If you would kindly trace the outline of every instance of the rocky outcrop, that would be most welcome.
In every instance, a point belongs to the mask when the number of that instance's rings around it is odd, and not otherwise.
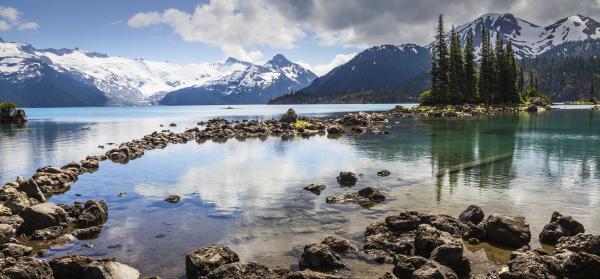
[[[548,255],[542,250],[534,250],[532,251],[527,248],[523,248],[513,252],[507,265],[499,274],[499,279],[510,279],[533,278],[548,278],[559,279],[564,278],[564,271],[559,260],[553,257]]]
[[[364,206],[368,206],[374,204],[384,201],[386,197],[378,190],[374,188],[370,187],[366,187],[358,191],[359,192],[344,193],[337,196],[330,196],[326,197],[326,203],[357,203]]]
[[[478,206],[474,205],[470,205],[469,207],[462,212],[459,216],[459,220],[464,223],[471,223],[475,225],[479,224],[484,218],[485,215],[482,209]]]
[[[36,230],[46,229],[47,228],[56,226],[65,227],[67,224],[67,215],[65,211],[60,207],[53,203],[48,202],[40,204],[24,209],[20,214],[24,221],[19,230],[24,233],[32,233]]]
[[[327,245],[323,244],[313,243],[305,246],[299,264],[300,269],[309,269],[317,271],[329,271],[342,268],[346,266],[340,261],[340,257]]]
[[[461,240],[453,237],[447,232],[441,231],[427,224],[421,224],[415,232],[414,253],[425,258],[429,258],[439,263],[449,267],[455,272],[460,275],[467,275],[470,271],[470,263],[463,255],[463,246]]]
[[[577,253],[579,252],[583,252],[600,256],[600,235],[582,234],[584,233],[569,237],[563,237],[559,239],[555,247],[555,253],[560,253],[564,252],[569,251]]]
[[[227,264],[239,262],[239,256],[228,247],[211,246],[198,249],[187,254],[186,259],[186,275],[188,279],[196,279],[200,277],[205,276],[218,267]]]
[[[393,269],[393,274],[398,278],[411,278],[434,279],[459,279],[458,275],[449,268],[434,261],[418,256],[400,256]]]
[[[34,259],[29,257],[21,258],[17,259],[9,257],[5,258],[0,258],[0,278],[21,279],[54,279],[53,272],[49,265],[46,261]]]
[[[522,216],[512,216],[502,215],[494,213],[489,216],[481,225],[481,227],[486,233],[486,237],[487,241],[498,245],[518,248],[528,244],[530,242],[531,236],[529,225]]]
[[[553,245],[557,243],[559,238],[567,236],[574,236],[580,233],[584,233],[585,231],[584,226],[570,216],[565,217],[558,212],[554,212],[549,223],[545,225],[542,231],[539,236],[540,243],[546,244]]]
[[[25,112],[23,109],[9,108],[0,108],[0,123],[23,123],[27,122],[27,117]]]
[[[0,245],[8,242],[11,238],[15,236],[16,230],[11,225],[5,224],[0,223]]]
[[[572,252],[564,252],[553,256],[561,261],[561,265],[564,271],[566,278],[573,279],[578,279],[597,278],[600,273],[600,256],[583,252],[576,253]]]
[[[358,251],[356,246],[352,245],[348,240],[338,237],[334,236],[328,236],[320,243],[328,246],[336,253],[343,255],[354,253]]]

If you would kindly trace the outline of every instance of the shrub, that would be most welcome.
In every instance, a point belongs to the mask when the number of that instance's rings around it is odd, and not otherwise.
[[[297,120],[294,124],[295,128],[301,128],[301,127],[303,128],[309,124],[309,122],[305,120]]]
[[[433,99],[433,97],[430,90],[428,90],[423,92],[422,92],[418,100],[420,104],[420,105],[425,106],[434,105],[435,103]]]
[[[4,102],[0,103],[0,109],[12,109],[17,107],[17,105],[15,103],[11,102]]]

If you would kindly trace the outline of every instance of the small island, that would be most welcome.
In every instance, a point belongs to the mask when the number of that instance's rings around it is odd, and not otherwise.
[[[0,123],[23,123],[27,122],[27,117],[25,111],[22,109],[17,109],[17,105],[15,103],[9,102],[2,102],[4,103],[0,103]]]

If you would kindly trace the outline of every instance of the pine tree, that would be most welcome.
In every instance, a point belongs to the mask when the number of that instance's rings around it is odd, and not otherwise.
[[[467,37],[463,57],[464,55],[465,77],[465,83],[464,98],[466,102],[470,103],[474,103],[477,101],[478,97],[476,65],[475,56],[475,50],[472,33],[469,33]]]
[[[496,39],[494,57],[494,74],[492,96],[492,103],[496,103],[500,102],[505,103],[507,102],[506,94],[507,89],[506,88],[508,75],[506,74],[507,68],[505,56],[504,45],[499,32],[496,32]]]
[[[519,90],[517,88],[517,81],[518,77],[516,61],[514,53],[512,46],[512,42],[508,41],[506,46],[505,55],[506,74],[505,80],[506,84],[504,87],[506,91],[506,99],[507,103],[512,104],[519,104],[520,100]]]
[[[464,102],[463,94],[465,90],[464,73],[464,65],[460,43],[459,39],[457,34],[453,28],[451,32],[450,45],[449,66],[450,64],[449,83],[449,103],[454,104],[459,104]]]
[[[594,99],[595,93],[594,78],[592,75],[590,85],[590,102],[594,104],[596,104],[595,97]]]
[[[431,94],[434,102],[438,104],[448,104],[449,74],[449,70],[448,51],[445,39],[443,21],[443,15],[439,15],[438,25],[436,31],[436,40],[432,56],[432,68],[431,73],[432,85]]]
[[[490,43],[490,33],[483,26],[482,31],[482,45],[480,54],[481,56],[480,68],[479,77],[479,96],[481,100],[487,104],[491,104],[492,100],[493,89],[494,75],[494,64],[493,55]]]

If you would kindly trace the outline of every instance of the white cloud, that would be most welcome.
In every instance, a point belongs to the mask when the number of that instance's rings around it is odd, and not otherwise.
[[[19,18],[21,13],[16,9],[11,7],[8,7],[0,6],[0,17],[1,17],[11,22],[15,22],[18,21]]]
[[[39,24],[35,22],[25,22],[27,23],[20,24],[18,27],[19,30],[37,30],[39,28]]]
[[[245,56],[247,60],[261,58],[263,54],[258,51],[249,51],[245,49],[260,46],[267,46],[275,48],[293,48],[297,40],[306,35],[299,25],[288,19],[271,5],[267,5],[264,1],[213,0],[206,4],[198,5],[191,14],[177,9],[168,9],[161,13],[157,12],[146,12],[136,14],[128,20],[128,25],[133,28],[139,28],[162,24],[172,27],[175,34],[179,35],[184,41],[205,43],[221,47],[225,55],[231,54]]]
[[[0,31],[5,31],[9,30],[13,28],[17,28],[19,30],[36,30],[39,28],[39,24],[35,22],[30,21],[30,22],[21,23],[20,20],[22,13],[16,9],[11,7],[0,6]]]
[[[347,54],[337,54],[329,63],[325,64],[318,65],[312,66],[309,64],[301,61],[295,62],[305,68],[310,70],[320,77],[326,74],[334,68],[347,62],[356,56],[356,52]]]
[[[4,20],[0,20],[0,31],[5,31],[10,29],[11,27],[11,25]]]

